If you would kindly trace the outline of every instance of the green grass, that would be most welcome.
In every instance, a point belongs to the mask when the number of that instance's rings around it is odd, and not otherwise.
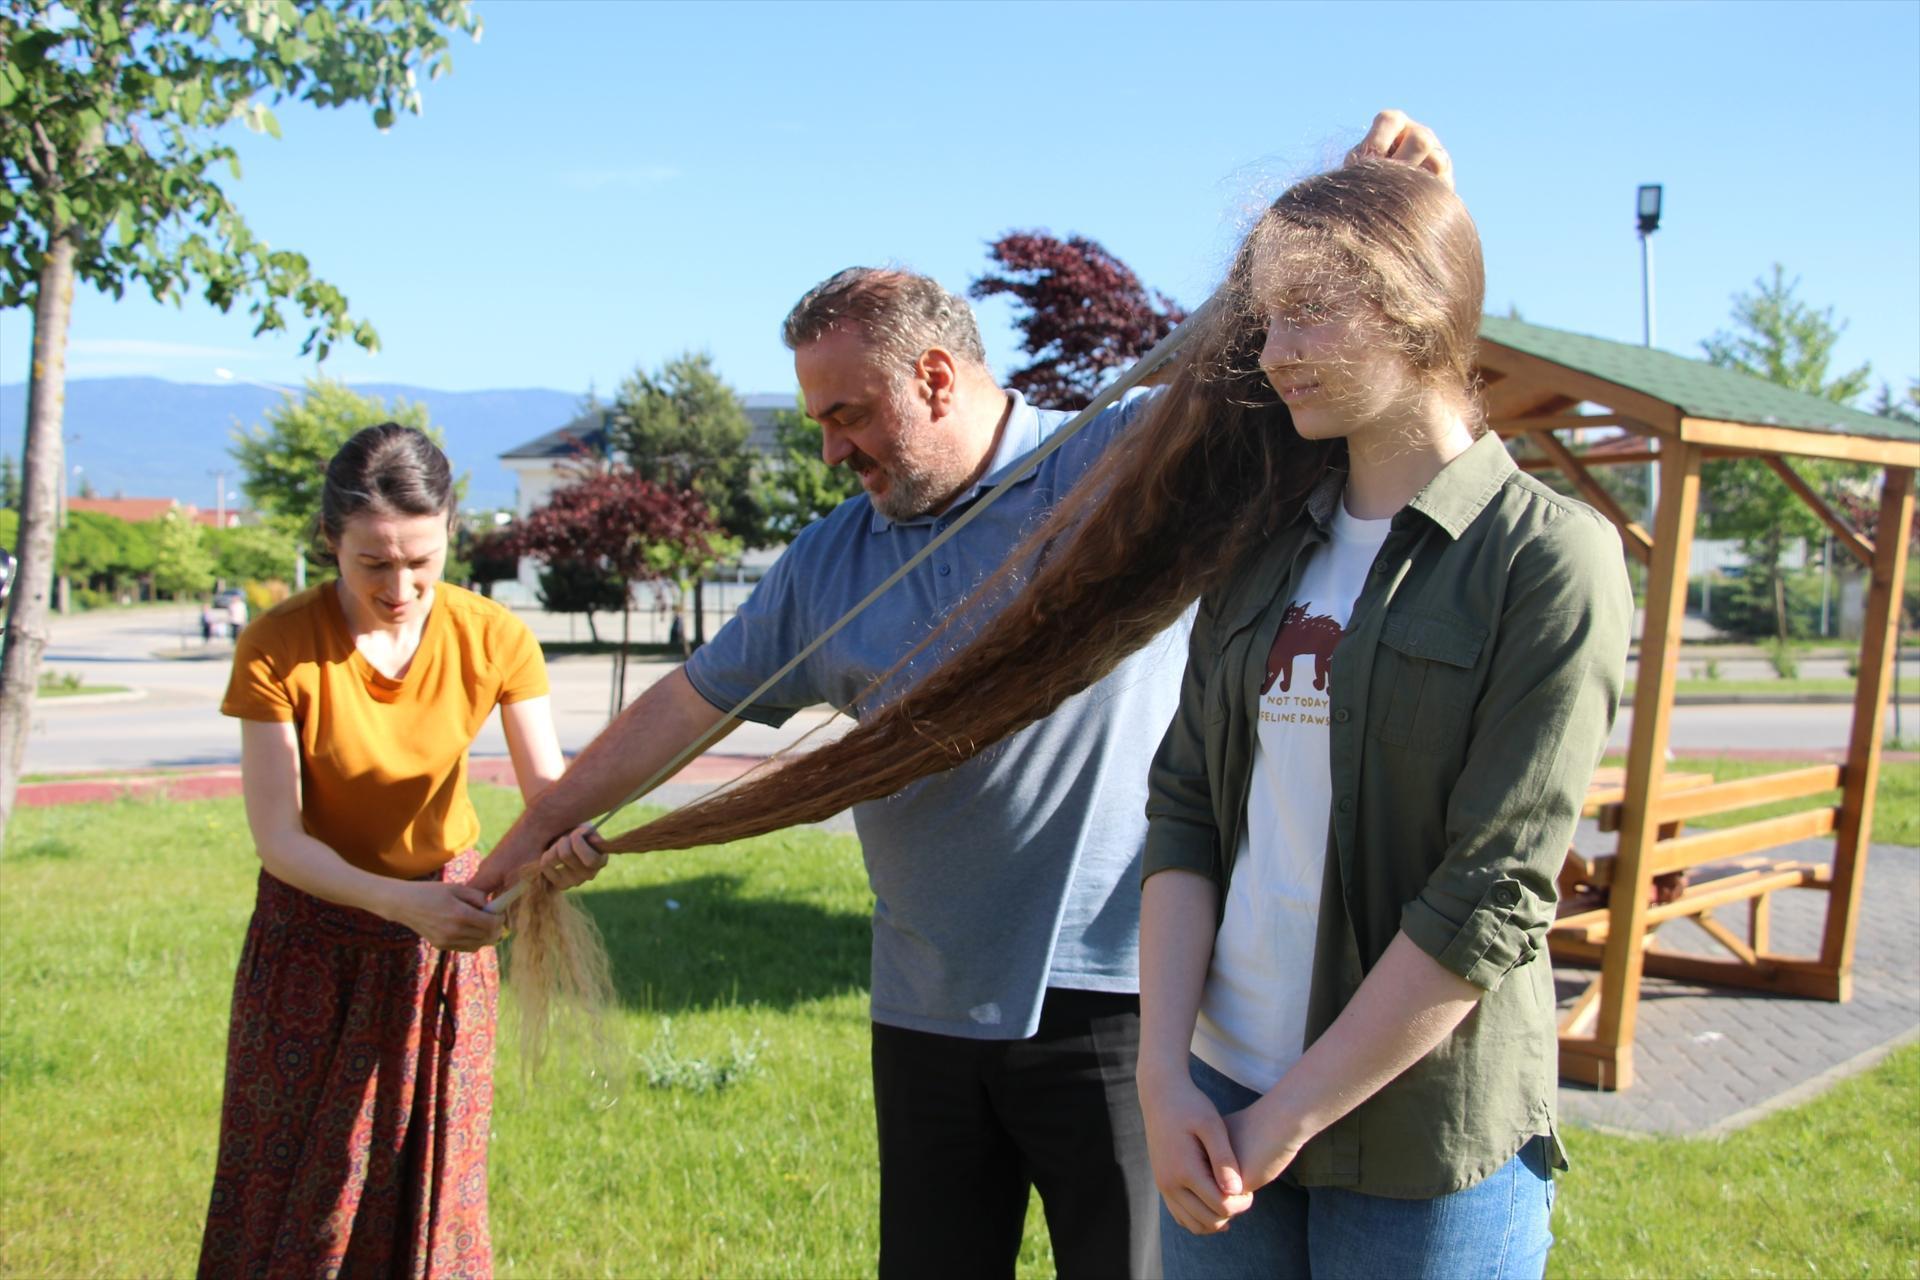
[[[48,669],[40,674],[35,695],[40,699],[60,698],[84,695],[125,692],[128,687],[120,685],[86,684],[80,674],[58,672]]]
[[[1676,693],[1680,695],[1766,695],[1784,697],[1815,694],[1852,696],[1856,687],[1855,679],[1847,677],[1803,677],[1792,679],[1768,678],[1746,680],[1683,678],[1676,681]],[[1903,671],[1899,683],[1899,696],[1905,702],[1920,697],[1920,678]],[[1625,696],[1631,699],[1635,686],[1633,680],[1625,685]]]
[[[1872,842],[1920,847],[1920,762],[1886,762],[1881,763],[1871,836]],[[1726,813],[1690,818],[1685,825],[1690,829],[1718,829],[1789,813],[1838,804],[1842,794],[1838,789]],[[1711,773],[1717,782],[1792,771],[1814,762],[1758,761],[1717,757],[1681,757],[1668,762],[1669,771]],[[1604,764],[1624,764],[1624,756],[1607,756]]]
[[[530,1090],[520,1081],[509,1010],[501,1041],[491,1172],[496,1271],[503,1277],[638,1275],[809,1276],[870,1274],[877,1251],[873,1212],[877,1199],[865,994],[871,898],[854,841],[804,830],[755,841],[748,848],[627,858],[582,894],[611,942],[620,997],[609,1027],[619,1068],[610,1090],[588,1076],[579,1054],[552,1059]],[[0,933],[0,1276],[181,1275],[192,1272],[212,1172],[230,988],[257,872],[239,801],[123,802],[16,811],[0,871],[7,921]],[[663,1061],[722,1063],[749,1046],[753,1063],[722,1087],[649,1088]],[[502,832],[519,805],[511,791],[476,789],[485,830]],[[1043,1276],[1053,1269],[1035,1207],[1020,1273]]]
[[[1555,1277],[1913,1277],[1920,1276],[1920,1145],[1914,1138],[1920,1119],[1920,1046],[1908,1046],[1867,1073],[1798,1108],[1777,1114],[1724,1138],[1683,1140],[1615,1138],[1577,1131],[1569,1136],[1573,1169],[1563,1177],[1552,1225],[1557,1241],[1547,1273]]]
[[[624,859],[582,894],[612,943],[620,998],[610,1026],[617,1065],[609,1087],[589,1076],[579,1056],[561,1053],[529,1089],[518,1076],[509,1007],[503,1029],[491,1166],[494,1245],[499,1276],[834,1276],[872,1273],[876,1192],[865,998],[870,893],[852,840],[797,831],[738,848]],[[0,933],[0,1276],[181,1275],[192,1271],[213,1162],[230,985],[257,874],[239,801],[123,802],[16,811],[0,871],[7,921]],[[1830,1274],[1913,1276],[1919,1052],[1912,1051],[1814,1104],[1717,1143],[1643,1142],[1575,1132],[1575,1165],[1559,1200],[1553,1273],[1564,1276]],[[1019,1274],[1052,1272],[1037,1203],[1031,1207]],[[518,800],[502,788],[476,791],[487,831],[503,830]]]
[[[108,684],[98,685],[83,684],[75,686],[41,686],[35,695],[40,699],[55,699],[87,695],[128,692],[128,686]]]

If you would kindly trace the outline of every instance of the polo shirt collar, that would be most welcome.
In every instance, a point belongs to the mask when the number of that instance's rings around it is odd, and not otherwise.
[[[1488,430],[1460,455],[1447,464],[1408,504],[1407,510],[1420,512],[1455,539],[1459,538],[1491,501],[1517,469],[1498,434]]]
[[[994,456],[982,478],[961,493],[945,511],[926,515],[910,520],[894,522],[875,509],[871,511],[870,533],[882,533],[898,523],[902,528],[930,524],[961,509],[997,484],[1001,477],[1041,444],[1039,412],[1027,402],[1018,390],[1008,390],[1009,409]],[[1015,484],[1024,484],[1033,480],[1039,472],[1036,467],[1021,477]]]

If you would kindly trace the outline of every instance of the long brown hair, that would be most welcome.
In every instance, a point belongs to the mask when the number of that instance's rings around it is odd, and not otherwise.
[[[1262,373],[1259,360],[1274,290],[1339,286],[1357,293],[1387,342],[1437,391],[1472,405],[1471,371],[1483,289],[1479,237],[1459,200],[1437,179],[1402,164],[1376,160],[1315,176],[1283,193],[1253,228],[1163,391],[1132,431],[947,623],[978,629],[970,643],[840,739],[747,782],[608,840],[611,852],[640,852],[728,842],[828,816],[954,766],[1048,714],[1161,632],[1270,533],[1292,519],[1327,469],[1344,465],[1345,443],[1304,441]]]

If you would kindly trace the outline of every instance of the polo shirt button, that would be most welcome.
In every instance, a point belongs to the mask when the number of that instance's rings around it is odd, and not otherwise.
[[[1354,807],[1354,803],[1352,797],[1342,797],[1338,803],[1338,808],[1341,813],[1351,813]]]
[[[944,577],[950,575],[950,565],[942,563],[938,567],[938,571],[939,575]]]
[[[1389,571],[1389,566],[1385,561],[1380,561],[1373,565],[1372,572],[1376,575],[1384,575]]]
[[[1345,708],[1339,708],[1334,711],[1333,715],[1336,723],[1347,723],[1350,719],[1350,711]]]
[[[1496,901],[1501,905],[1510,907],[1517,904],[1520,895],[1517,888],[1510,884],[1503,884],[1496,887],[1495,894]]]

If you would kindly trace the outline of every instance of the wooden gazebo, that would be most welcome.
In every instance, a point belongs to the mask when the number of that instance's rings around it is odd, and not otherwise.
[[[1603,831],[1618,831],[1617,851],[1599,878],[1610,884],[1605,905],[1561,916],[1549,939],[1557,962],[1598,966],[1598,975],[1561,1022],[1562,1077],[1612,1090],[1631,1085],[1636,1015],[1642,974],[1836,1001],[1848,1000],[1863,881],[1920,456],[1920,427],[1872,416],[1745,375],[1667,353],[1491,317],[1482,326],[1480,360],[1491,425],[1532,469],[1556,468],[1619,529],[1627,554],[1647,566],[1646,605],[1624,778],[1599,778],[1591,797]],[[1846,762],[1727,782],[1668,774],[1666,759],[1702,467],[1732,457],[1758,457],[1832,529],[1837,542],[1869,567],[1870,581]],[[1876,537],[1870,539],[1846,523],[1793,468],[1795,458],[1837,459],[1882,469]],[[1828,893],[1823,937],[1818,955],[1783,955],[1770,949],[1769,895],[1787,887]],[[1659,482],[1655,528],[1649,532],[1594,479],[1590,464],[1655,463]],[[1696,834],[1682,834],[1684,820],[1836,789],[1842,802]],[[1689,956],[1651,947],[1653,929],[1681,917],[1695,920],[1729,953],[1726,959]],[[1584,459],[1561,433],[1614,426],[1640,437],[1643,445]],[[1829,833],[1836,837],[1831,862],[1784,859],[1767,851]],[[1655,876],[1703,867],[1673,901],[1649,902]],[[1715,907],[1747,905],[1745,938],[1712,916]]]

